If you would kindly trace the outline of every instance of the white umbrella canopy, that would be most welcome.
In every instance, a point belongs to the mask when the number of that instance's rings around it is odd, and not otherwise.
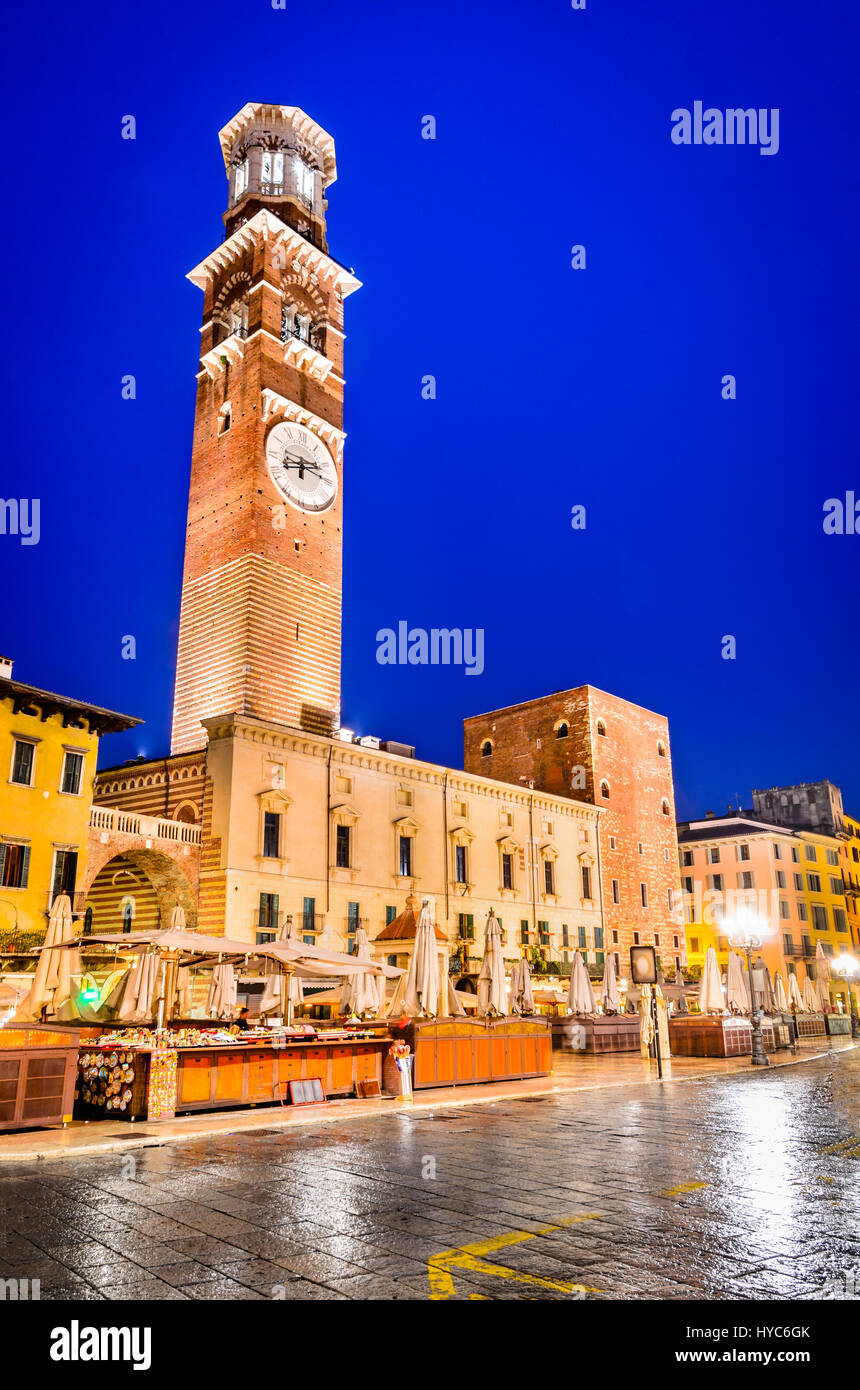
[[[237,983],[236,974],[232,963],[222,962],[214,966],[209,992],[207,1008],[210,1017],[227,1019],[232,1017],[237,1001]]]
[[[346,977],[341,994],[341,1012],[362,1015],[378,1011],[380,1002],[376,979],[367,971],[354,973]],[[363,926],[359,924],[355,933],[355,946],[354,957],[356,961],[371,962],[370,949],[367,934]],[[377,977],[384,981],[384,976]]]
[[[752,965],[752,988],[754,1001],[757,1007],[767,1014],[773,1013],[775,1006],[775,999],[773,983],[767,966],[763,958],[759,957]]]
[[[818,990],[814,981],[807,976],[803,986],[802,997],[805,1010],[811,1013],[817,1013],[822,1011],[822,1005]]]
[[[521,982],[520,981],[520,966],[518,962],[514,962],[511,969],[509,989],[509,1002],[511,1014],[518,1014],[520,1010]]]
[[[749,990],[746,970],[742,959],[736,952],[731,951],[728,958],[726,1000],[726,1004],[730,1010],[740,1013],[748,1013],[751,1007]]]
[[[533,1014],[535,1007],[530,969],[527,959],[522,959],[520,966],[519,978],[520,998],[520,1008],[523,1015]]]
[[[44,1008],[46,1017],[58,1019],[62,1011],[71,1017],[75,1012],[71,1003],[71,976],[81,971],[78,949],[67,949],[74,939],[71,900],[67,894],[60,894],[54,901],[50,911],[44,944],[41,950],[32,986],[28,995],[16,1012],[16,1020],[39,1019]]]
[[[622,1003],[616,977],[613,953],[607,952],[605,959],[604,971],[601,989],[601,997],[605,1015],[620,1014],[622,1010]]]
[[[466,1016],[466,1011],[461,996],[455,988],[453,983],[449,976],[447,986],[448,1011],[451,1016]]]
[[[699,1006],[702,1013],[716,1012],[723,1012],[726,1006],[715,948],[709,945],[706,953],[698,997]]]
[[[817,988],[822,1007],[828,1004],[830,1000],[829,982],[832,978],[831,963],[823,948],[822,942],[818,940],[816,947],[816,955],[815,960],[816,966]]]
[[[568,998],[569,1011],[574,1014],[593,1014],[597,1012],[593,989],[580,951],[574,951],[571,976]]]
[[[492,909],[489,910],[485,930],[484,954],[478,979],[478,1014],[484,1017],[495,1015],[505,1016],[507,1006],[505,972],[501,941],[501,929]]]
[[[781,972],[776,972],[774,978],[774,990],[775,1006],[778,1011],[783,1012],[789,1012],[789,1005],[784,982]]]
[[[806,1012],[806,1010],[795,973],[789,973],[789,984],[788,997],[790,1007],[800,1012]]]
[[[439,974],[438,945],[429,902],[425,899],[420,911],[416,925],[416,932],[403,992],[402,1003],[404,1010],[414,1015],[436,1017],[439,1005]]]
[[[122,1000],[117,1016],[121,1022],[142,1022],[152,1018],[154,998],[158,981],[159,958],[155,951],[147,951],[140,954],[136,963],[128,973]]]

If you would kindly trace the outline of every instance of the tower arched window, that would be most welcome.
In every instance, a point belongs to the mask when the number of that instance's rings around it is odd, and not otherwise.
[[[600,783],[600,794],[602,798],[609,799],[610,795],[610,790],[609,783],[605,780]]]
[[[267,150],[263,152],[261,167],[261,193],[279,197],[283,192],[284,164],[284,151],[280,150]]]
[[[249,165],[247,157],[234,165],[233,196],[233,203],[237,202],[244,194],[248,190],[249,169]]]
[[[83,935],[91,935],[93,928],[93,910],[92,906],[87,906],[85,910],[83,929]]]
[[[606,727],[605,723],[602,719],[597,721],[597,735],[605,737],[606,735]]]
[[[134,918],[134,906],[131,900],[127,900],[123,903],[122,910],[122,929],[123,933],[130,933],[132,929]]]
[[[216,346],[230,336],[235,335],[243,339],[247,336],[249,309],[249,300],[247,295],[240,295],[232,299],[217,315],[215,321],[214,342]]]
[[[566,739],[569,735],[569,725],[563,721],[557,725],[556,732],[556,739]]]
[[[292,338],[304,343],[324,355],[325,349],[325,325],[292,304],[285,303],[282,307],[281,339],[285,344]]]
[[[488,757],[492,755],[493,751],[493,743],[489,740],[485,740],[482,745],[481,750],[481,757]]]
[[[662,757],[666,757],[666,746],[662,741],[658,741],[657,748],[658,755]]]
[[[670,808],[668,800],[664,798],[661,803],[661,810],[663,815],[668,816],[670,813]]]

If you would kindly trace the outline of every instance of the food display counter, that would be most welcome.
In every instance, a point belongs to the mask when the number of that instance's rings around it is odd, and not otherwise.
[[[525,1078],[551,1074],[551,1019],[513,1016],[489,1020],[466,1018],[411,1020],[391,1026],[391,1038],[408,1043],[414,1056],[412,1081],[415,1089],[431,1087]],[[385,1078],[388,1089],[395,1089],[390,1065],[387,1061]]]
[[[76,1027],[53,1023],[0,1027],[0,1132],[19,1129],[61,1125],[71,1120],[80,1032]]]
[[[377,1030],[330,1029],[319,1032],[304,1024],[291,1029],[250,1031],[236,1035],[222,1029],[125,1030],[88,1039],[80,1049],[75,1111],[76,1117],[157,1120],[184,1113],[289,1101],[289,1082],[319,1078],[326,1097],[381,1091],[383,1057],[391,1039]]]

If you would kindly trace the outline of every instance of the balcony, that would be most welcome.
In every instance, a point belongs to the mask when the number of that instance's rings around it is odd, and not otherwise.
[[[92,805],[89,824],[91,830],[100,832],[105,836],[113,834],[126,834],[148,839],[167,841],[199,846],[201,839],[201,830],[199,825],[181,821],[135,813],[120,808]]]

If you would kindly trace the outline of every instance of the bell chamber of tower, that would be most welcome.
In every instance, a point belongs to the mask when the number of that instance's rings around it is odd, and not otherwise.
[[[343,301],[360,282],[327,252],[324,193],[337,175],[332,138],[298,108],[247,104],[219,134],[229,188],[224,242],[188,275],[204,294],[174,703],[172,752],[179,753],[206,745],[205,719],[235,712],[318,733],[332,733],[339,725],[343,487]]]

